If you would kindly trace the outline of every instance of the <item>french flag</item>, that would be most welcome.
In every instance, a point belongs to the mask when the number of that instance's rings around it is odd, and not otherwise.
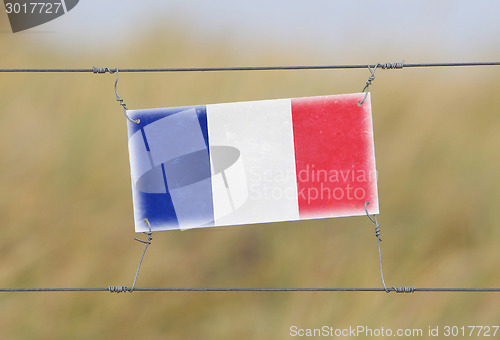
[[[369,214],[379,214],[372,119],[369,93],[363,105],[359,105],[364,93],[314,97],[244,102],[182,107],[139,110],[129,110],[128,115],[139,123],[128,122],[129,151],[135,224],[135,232],[143,232],[149,229],[144,219],[148,219],[153,231],[250,224],[308,219],[364,215],[364,202],[369,201]]]

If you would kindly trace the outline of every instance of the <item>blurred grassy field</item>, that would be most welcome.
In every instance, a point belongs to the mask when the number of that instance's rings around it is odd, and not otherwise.
[[[134,239],[125,117],[114,98],[112,75],[74,74],[0,74],[0,226],[0,287],[105,287],[109,285],[130,285],[143,247]],[[500,97],[498,93],[499,68],[452,68],[379,71],[371,89],[379,186],[385,277],[388,285],[427,287],[500,287],[500,233],[497,216],[500,203],[499,156]],[[356,326],[427,329],[427,325],[499,325],[499,294],[422,294],[403,295],[374,293],[137,293],[129,294],[91,293],[0,293],[0,338],[5,339],[235,339],[289,339],[289,327]],[[143,263],[137,286],[141,287],[381,287],[373,225],[366,217],[337,219],[157,233]],[[121,74],[118,91],[131,109],[360,92],[369,74],[367,70],[351,71],[243,72],[221,73]],[[154,35],[140,46],[122,46],[108,56],[93,57],[91,53],[71,59],[34,43],[30,36],[12,44],[10,35],[0,34],[0,43],[10,48],[0,50],[0,67],[81,67],[216,66],[240,64],[247,62],[223,42],[195,47],[180,31],[176,38],[160,40]],[[266,55],[251,64],[269,65],[282,64],[286,52]],[[307,61],[306,53],[285,59],[292,64]]]

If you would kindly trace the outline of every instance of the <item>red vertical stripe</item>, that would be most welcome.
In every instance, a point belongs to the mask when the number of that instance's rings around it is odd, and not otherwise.
[[[300,218],[312,218],[361,215],[365,214],[364,207],[364,201],[370,201],[369,213],[378,213],[378,203],[372,121],[370,99],[369,95],[363,106],[358,106],[358,102],[363,99],[363,94],[344,95],[291,99],[296,166],[298,197]]]

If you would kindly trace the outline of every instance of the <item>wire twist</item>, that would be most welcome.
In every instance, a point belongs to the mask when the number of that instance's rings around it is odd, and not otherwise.
[[[128,292],[130,290],[125,286],[109,286],[108,289],[109,292],[116,293]]]
[[[381,233],[380,226],[374,213],[371,217],[366,207],[370,204],[368,200],[364,203],[364,207],[366,214],[372,223],[373,222],[375,225],[375,236],[377,237],[377,241],[379,258],[379,262],[381,279],[383,286],[384,290],[388,293],[392,291],[399,293],[412,293],[415,291],[415,287],[397,287],[387,288],[385,282],[383,272],[382,260],[381,249],[380,243],[382,242],[380,235]]]
[[[108,73],[112,74],[116,72],[117,72],[118,69],[117,68],[113,69],[111,69],[107,67],[95,67],[95,65],[92,69],[93,73],[95,74],[99,73],[100,74]]]
[[[366,213],[368,217],[375,225],[375,235],[380,243],[382,240],[380,237],[381,232],[380,228],[380,224],[378,222],[376,218],[376,215],[373,215],[373,218],[370,216],[367,210],[367,205],[371,204],[367,200],[364,205],[364,208]]]
[[[379,67],[383,69],[401,69],[405,66],[404,64],[404,60],[401,62],[389,63],[379,64]]]
[[[368,93],[368,89],[372,82],[375,78],[375,72],[377,68],[380,64],[376,64],[373,69],[369,66],[368,67],[368,68],[371,73],[362,91],[362,93],[365,93],[364,97],[362,101],[358,102],[358,106],[362,106],[365,101],[367,97]]]
[[[120,106],[122,106],[125,117],[131,122],[138,124],[140,123],[140,119],[134,120],[129,117],[127,113],[128,108],[127,107],[125,102],[124,104],[124,100],[119,96],[117,89],[117,86],[119,78],[119,69],[117,68],[101,67],[97,67],[93,66],[92,70],[94,74],[103,74],[108,73],[112,74],[116,73],[116,78],[114,87],[115,91],[116,101],[118,101]]]
[[[396,292],[397,293],[414,293],[416,288],[413,286],[409,287],[411,286],[406,287],[402,286],[404,287],[392,287],[392,290]]]
[[[373,70],[370,65],[367,66],[371,74],[370,75],[361,93],[365,93],[364,97],[362,101],[358,102],[358,106],[362,106],[365,101],[367,97],[368,93],[369,86],[371,86],[373,81],[375,78],[375,72],[377,68],[388,69],[402,69],[404,66],[404,59],[402,62],[388,63],[379,63],[375,65],[374,64]]]
[[[132,288],[128,291],[133,292],[135,287],[140,268],[146,252],[148,247],[151,243],[152,239],[152,232],[150,223],[146,217],[144,221],[148,226],[148,232],[142,232],[147,236],[147,240],[145,241],[137,238],[133,238],[137,241],[145,244],[145,247],[142,254],[140,261],[137,268],[132,287]]]
[[[126,286],[109,286],[107,289],[109,292],[114,293],[130,292],[131,293],[134,291],[139,272],[141,265],[148,247],[151,243],[152,239],[152,233],[151,226],[147,218],[143,220],[148,226],[149,231],[147,232],[142,232],[147,236],[147,240],[142,240],[137,238],[133,238],[137,241],[145,244],[145,248],[144,249],[140,260],[137,268],[133,283],[131,289]]]
[[[129,117],[127,113],[128,108],[127,107],[123,100],[119,95],[117,90],[117,86],[119,78],[119,69],[117,68],[112,72],[107,68],[104,69],[108,69],[108,70],[110,73],[116,72],[116,76],[115,85],[114,84],[116,99],[123,108],[123,111],[125,116],[130,122],[138,124],[140,123],[140,119],[134,120]]]

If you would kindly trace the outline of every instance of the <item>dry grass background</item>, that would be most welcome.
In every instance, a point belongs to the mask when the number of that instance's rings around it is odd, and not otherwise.
[[[126,122],[113,94],[114,76],[86,74],[0,74],[0,229],[0,287],[100,287],[131,284],[143,245],[134,241],[126,130]],[[500,287],[500,232],[497,214],[500,203],[499,156],[500,97],[498,93],[498,68],[452,68],[379,71],[371,92],[379,186],[385,276],[388,285],[414,285],[418,287]],[[422,294],[403,295],[372,293],[137,293],[129,294],[91,293],[0,293],[0,339],[286,339],[291,325],[305,327],[365,325],[375,328],[425,328],[436,325],[499,324],[499,294]],[[380,287],[374,226],[364,217],[234,227],[156,233],[141,270],[137,286],[146,287]],[[368,76],[368,70],[352,71],[238,72],[227,73],[121,74],[119,92],[131,109],[359,92]],[[187,33],[178,32],[173,39],[153,35],[139,46],[118,46],[107,55],[59,53],[35,43],[36,36],[23,36],[14,42],[9,34],[0,34],[0,60],[1,67],[182,66],[210,66],[250,64],[223,41],[194,45]],[[311,63],[305,51],[301,54],[269,53],[250,63],[263,65]]]

